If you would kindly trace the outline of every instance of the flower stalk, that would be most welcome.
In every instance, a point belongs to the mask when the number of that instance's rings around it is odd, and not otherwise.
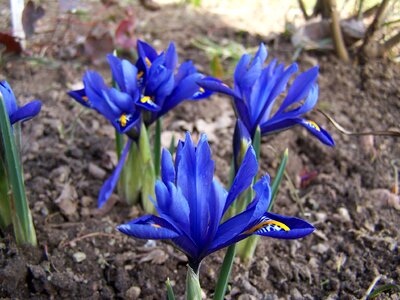
[[[202,299],[201,294],[202,296],[202,292],[199,279],[198,269],[197,267],[197,271],[193,270],[192,267],[188,266],[188,270],[186,280],[186,299],[189,300],[200,300]]]

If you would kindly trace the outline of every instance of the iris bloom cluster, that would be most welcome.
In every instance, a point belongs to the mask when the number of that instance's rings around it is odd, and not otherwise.
[[[84,89],[70,91],[69,95],[84,106],[95,110],[106,117],[120,134],[125,134],[130,138],[121,154],[120,160],[112,175],[104,184],[100,192],[98,202],[99,208],[107,201],[118,181],[133,140],[138,141],[140,136],[141,125],[149,126],[169,111],[185,100],[199,100],[207,97],[212,93],[200,87],[197,82],[202,79],[206,78],[203,74],[199,73],[191,61],[187,61],[178,66],[178,57],[175,46],[172,42],[165,52],[158,54],[156,50],[142,40],[137,42],[138,59],[135,64],[110,54],[107,57],[115,84],[114,87],[108,87],[99,73],[92,71],[87,71],[83,78]],[[212,82],[217,79],[207,77]],[[143,196],[147,199],[147,195]]]
[[[22,122],[31,119],[39,113],[41,109],[41,101],[37,100],[32,101],[21,107],[18,106],[15,96],[12,90],[7,81],[0,81],[0,93],[2,94],[3,98],[10,121],[11,125],[18,122]]]
[[[169,240],[188,257],[189,264],[196,273],[202,259],[211,253],[235,243],[252,235],[258,235],[284,239],[294,239],[303,237],[314,231],[314,227],[308,223],[298,218],[281,216],[267,211],[271,198],[271,193],[268,174],[261,178],[253,187],[256,194],[252,201],[243,212],[221,223],[223,216],[239,195],[251,185],[253,178],[257,174],[258,165],[255,153],[251,145],[247,151],[231,187],[227,192],[214,177],[214,162],[211,157],[211,151],[206,136],[202,135],[196,148],[190,135],[186,134],[185,142],[179,141],[174,164],[170,153],[164,149],[162,155],[162,175],[155,185],[156,201],[155,206],[159,216],[146,215],[117,227],[122,232],[135,238]]]
[[[178,58],[174,43],[170,44],[166,51],[159,54],[148,44],[142,41],[138,41],[137,48],[139,57],[135,65],[128,61],[110,54],[107,57],[116,86],[108,87],[101,76],[96,71],[87,71],[83,78],[84,88],[79,90],[70,91],[69,95],[84,106],[94,109],[107,118],[119,133],[124,133],[135,139],[139,136],[142,119],[146,127],[185,100],[196,100],[208,97],[211,93],[198,86],[197,82],[206,77],[198,72],[191,61],[186,61],[177,68]],[[212,82],[215,79],[209,78]]]
[[[253,138],[258,126],[263,136],[284,130],[296,125],[300,125],[304,127],[315,136],[323,143],[329,146],[333,146],[334,142],[330,134],[314,121],[303,118],[303,115],[313,109],[317,102],[318,98],[318,88],[317,79],[319,68],[314,67],[298,75],[294,80],[287,92],[285,91],[290,78],[298,71],[298,66],[295,62],[285,69],[284,64],[277,64],[277,60],[273,59],[266,67],[262,67],[267,58],[267,51],[264,45],[261,44],[254,58],[249,54],[243,55],[237,65],[234,74],[234,88],[232,89],[221,81],[208,80],[206,77],[198,82],[204,88],[232,96],[234,100],[234,106],[238,117],[244,124]],[[287,93],[278,109],[273,110],[278,99],[283,93]]]

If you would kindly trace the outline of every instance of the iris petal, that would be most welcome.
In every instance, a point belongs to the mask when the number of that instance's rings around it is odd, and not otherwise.
[[[12,114],[17,111],[18,107],[15,96],[10,86],[7,81],[0,81],[0,92],[2,95],[4,100],[8,115],[10,116]]]
[[[26,121],[32,118],[38,114],[40,112],[41,108],[41,103],[39,100],[35,100],[21,107],[11,115],[10,116],[10,123],[13,124],[17,122],[21,122]]]
[[[100,191],[98,199],[98,207],[101,208],[106,202],[111,195],[117,183],[124,164],[130,148],[131,144],[132,141],[129,139],[125,146],[125,147],[122,152],[120,159],[115,169],[112,174],[104,183]]]
[[[143,41],[139,40],[138,40],[137,44],[137,48],[139,56],[140,57],[144,59],[147,57],[152,63],[157,57],[157,51],[147,43]]]
[[[86,95],[85,89],[83,87],[83,89],[71,91],[68,92],[68,95],[84,106],[90,108],[92,108],[91,102],[90,101]]]
[[[137,219],[125,224],[120,225],[116,228],[123,233],[133,237],[144,239],[170,239],[175,238],[181,235],[175,230],[176,229],[163,219],[155,216],[151,216],[147,215]]]
[[[233,202],[240,194],[242,192],[249,187],[254,177],[257,173],[258,165],[256,155],[254,150],[252,146],[250,146],[247,151],[242,162],[233,182],[228,194],[224,209],[224,213]]]
[[[254,234],[275,238],[284,239],[294,239],[301,238],[312,233],[315,229],[312,225],[303,220],[293,217],[288,217],[266,212],[258,221],[253,227],[257,228],[257,224],[263,224],[263,226],[258,229],[254,231]],[[252,231],[251,227],[250,229],[245,230]]]
[[[174,182],[175,180],[175,172],[171,154],[168,150],[164,149],[162,150],[161,167],[161,175],[163,182]]]

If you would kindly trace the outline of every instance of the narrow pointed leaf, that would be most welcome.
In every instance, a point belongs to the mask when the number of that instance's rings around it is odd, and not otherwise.
[[[26,198],[25,188],[23,180],[22,169],[17,151],[13,134],[8,115],[2,95],[0,93],[0,130],[2,139],[2,143],[7,172],[12,193],[14,211],[12,211],[13,215],[13,225],[17,243],[21,244],[26,243],[36,246],[37,244],[36,235],[32,220],[32,218]]]
[[[285,171],[288,160],[288,148],[286,148],[283,155],[276,175],[272,183],[271,190],[272,191],[271,200],[267,212],[271,211],[272,208],[276,197],[279,190],[280,185]]]

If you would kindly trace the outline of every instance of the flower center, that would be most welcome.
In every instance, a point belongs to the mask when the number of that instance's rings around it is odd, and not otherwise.
[[[122,114],[119,119],[119,122],[122,127],[126,127],[127,124],[130,119],[130,116],[125,114]]]
[[[140,103],[148,103],[151,99],[151,97],[149,96],[145,96],[143,97],[142,97],[140,101],[142,102]]]
[[[150,67],[152,64],[148,57],[147,58],[146,56],[145,61],[148,67]]]

